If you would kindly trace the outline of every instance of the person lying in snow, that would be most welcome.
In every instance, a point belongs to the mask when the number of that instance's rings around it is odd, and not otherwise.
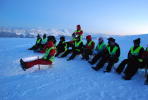
[[[104,51],[106,47],[106,43],[105,45],[103,38],[101,37],[98,39],[99,41],[94,52],[95,52],[94,55],[93,59],[91,61],[87,61],[92,65],[95,64],[102,56]]]
[[[120,54],[120,49],[119,45],[115,42],[115,39],[111,37],[112,38],[108,38],[108,44],[106,48],[100,61],[96,66],[97,67],[91,67],[96,71],[97,71],[104,66],[105,63],[108,63],[108,65],[105,71],[103,72],[110,72],[112,68],[113,65],[118,62]]]
[[[86,36],[87,43],[86,44],[83,48],[82,55],[82,59],[89,60],[89,56],[92,55],[95,45],[95,43],[96,42],[92,41],[92,39],[91,35],[87,35],[89,36]]]
[[[51,65],[53,63],[56,52],[56,49],[54,45],[53,41],[49,41],[48,44],[48,48],[46,49],[46,53],[44,55],[41,59],[39,59],[32,61],[25,62],[21,59],[20,58],[20,63],[22,68],[24,71],[29,68],[33,67],[33,66],[38,64],[47,65]]]
[[[122,78],[126,80],[129,80],[135,75],[139,68],[143,66],[143,62],[142,55],[144,53],[144,49],[141,45],[140,47],[140,38],[133,40],[134,46],[130,48],[129,52],[128,53],[128,59],[123,60],[119,65],[119,66],[116,70],[116,72],[120,74],[123,70],[125,67],[124,76]],[[127,65],[126,69],[125,66],[125,65]]]
[[[37,50],[41,45],[42,39],[39,34],[37,35],[36,44],[34,45],[30,48],[27,50]]]
[[[61,35],[60,40],[57,46],[56,45],[57,51],[57,52],[55,56],[58,57],[56,56],[60,56],[58,55],[66,51],[67,51],[67,43],[65,42],[65,38],[66,37],[62,36]]]

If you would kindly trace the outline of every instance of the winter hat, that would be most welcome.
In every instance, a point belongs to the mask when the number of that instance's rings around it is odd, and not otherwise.
[[[91,40],[92,39],[91,35],[90,35],[86,36],[87,41],[88,40]]]
[[[61,40],[65,41],[65,37],[63,36],[61,36],[60,39]]]
[[[99,41],[103,41],[103,37],[99,37],[98,39]]]
[[[138,43],[139,44],[141,40],[142,39],[138,38],[132,41],[135,43]]]
[[[115,39],[111,37],[107,39],[109,40],[108,41],[116,42],[115,41]]]
[[[80,30],[81,28],[81,26],[79,25],[77,25],[77,29]]]

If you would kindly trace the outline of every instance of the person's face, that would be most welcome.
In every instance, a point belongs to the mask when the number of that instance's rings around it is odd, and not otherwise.
[[[116,45],[115,44],[115,42],[111,41],[109,41],[109,45],[112,46]]]
[[[139,43],[134,42],[134,45],[135,47],[139,46]]]
[[[102,43],[103,41],[100,37],[99,39],[99,43]]]
[[[81,29],[80,26],[77,26],[77,30],[80,30]]]

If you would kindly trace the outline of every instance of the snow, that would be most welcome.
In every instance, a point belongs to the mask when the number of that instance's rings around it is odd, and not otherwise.
[[[38,66],[35,67],[26,71],[22,70],[19,63],[19,59],[22,58],[27,61],[27,60],[36,59],[37,56],[42,56],[42,54],[39,54],[32,51],[27,50],[27,48],[31,47],[35,41],[35,39],[27,38],[0,38],[0,66],[0,100],[57,100],[147,100],[148,96],[148,86],[144,85],[144,72],[140,70],[130,81],[126,81],[121,78],[121,75],[117,75],[113,70],[109,73],[103,73],[104,68],[97,72],[91,69],[92,66],[85,61],[81,60],[80,56],[76,57],[73,61],[65,61],[69,57],[63,58],[56,58],[54,64],[51,66],[41,66],[41,70],[38,70]],[[121,48],[121,54],[120,61],[127,57],[127,53],[129,49],[132,45],[132,40],[138,37],[142,37],[142,47],[147,45],[148,34],[143,36],[135,36],[115,37]],[[114,66],[117,67],[120,62],[119,62]]]

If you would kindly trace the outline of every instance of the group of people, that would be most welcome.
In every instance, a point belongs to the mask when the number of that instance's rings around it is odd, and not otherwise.
[[[92,39],[91,35],[86,36],[86,44],[84,44],[82,39],[83,37],[83,32],[80,25],[77,25],[77,28],[72,35],[72,37],[71,41],[65,41],[65,37],[63,36],[61,36],[58,45],[56,45],[56,40],[54,36],[50,36],[46,37],[46,34],[44,34],[42,39],[39,34],[37,37],[37,39],[35,44],[33,47],[29,48],[29,50],[33,50],[37,52],[44,53],[44,56],[41,58],[33,61],[25,62],[21,59],[20,58],[21,67],[25,70],[34,66],[38,64],[49,65],[53,63],[55,57],[59,57],[61,58],[65,57],[70,54],[71,54],[67,61],[73,60],[77,55],[81,55],[83,57],[80,59],[85,60],[92,65],[96,63],[97,63],[96,66],[92,67],[93,70],[97,71],[103,67],[106,62],[108,64],[104,72],[110,72],[115,63],[116,63],[119,61],[120,53],[120,47],[116,42],[116,40],[112,37],[108,38],[108,44],[105,43],[103,38],[101,37],[99,37],[97,44],[95,48],[95,43]],[[116,73],[121,74],[123,71],[124,75],[122,77],[123,79],[128,80],[129,80],[135,75],[139,68],[147,68],[148,66],[148,46],[145,48],[143,48],[140,44],[140,40],[142,39],[138,38],[134,40],[133,41],[133,46],[129,49],[128,56],[127,58],[123,60],[115,70]],[[146,84],[148,84],[148,74],[147,77],[145,81]],[[93,56],[92,60],[91,58],[90,60],[90,56]]]

